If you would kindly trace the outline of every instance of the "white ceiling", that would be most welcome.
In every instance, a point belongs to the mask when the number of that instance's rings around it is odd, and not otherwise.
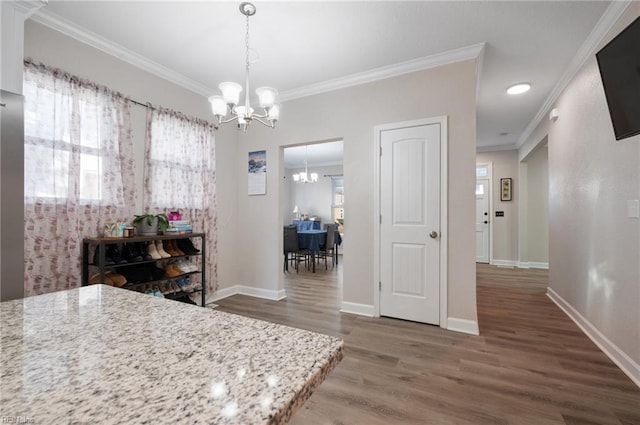
[[[595,1],[485,1],[439,2],[424,1],[318,2],[311,1],[283,2],[256,1],[257,13],[251,19],[251,46],[259,57],[252,65],[252,87],[267,85],[277,88],[286,100],[303,95],[310,86],[341,78],[478,44],[485,43],[480,72],[477,107],[477,144],[479,148],[496,147],[515,147],[523,132],[539,112],[610,3]],[[58,28],[72,29],[69,33],[90,35],[89,39],[125,53],[119,56],[164,69],[164,74],[203,95],[214,94],[219,82],[228,80],[242,82],[244,77],[244,46],[245,18],[238,10],[239,2],[201,1],[197,2],[173,1],[168,2],[68,1],[51,0],[33,19]],[[505,90],[511,83],[529,81],[533,86],[529,93],[515,97],[507,95]],[[286,120],[286,103],[282,108],[281,120]]]

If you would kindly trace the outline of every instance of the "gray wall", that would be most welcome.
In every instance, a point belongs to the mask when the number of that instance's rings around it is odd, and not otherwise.
[[[328,177],[323,177],[324,174],[343,174],[343,166],[338,165],[336,166],[309,167],[309,173],[313,172],[318,173],[319,177],[318,182],[311,184],[295,184],[292,179],[292,174],[304,171],[304,167],[300,168],[285,169],[285,176],[289,186],[290,195],[285,216],[289,218],[289,224],[294,215],[290,213],[297,204],[301,213],[306,213],[319,216],[322,220],[322,224],[331,223],[332,213],[331,207],[332,201],[332,180]]]
[[[591,57],[574,77],[553,106],[559,109],[559,119],[554,123],[544,120],[520,150],[519,157],[524,158],[548,133],[549,199],[549,289],[559,296],[569,312],[616,357],[623,366],[640,381],[640,219],[627,217],[627,201],[640,198],[640,135],[619,141],[615,140],[602,85],[595,57]],[[634,1],[601,45],[605,43],[640,15],[640,3]]]
[[[548,147],[542,146],[526,159],[527,167],[527,198],[526,202],[527,214],[527,241],[528,247],[526,259],[521,258],[520,260],[531,264],[543,266],[548,263],[548,207],[549,185],[548,154]]]
[[[327,140],[344,139],[345,208],[348,212],[344,221],[349,233],[349,242],[344,251],[344,276],[343,301],[373,306],[373,253],[375,224],[373,219],[374,125],[445,115],[449,116],[449,221],[448,225],[449,247],[449,317],[476,321],[475,285],[475,246],[467,242],[474,237],[474,204],[476,107],[475,103],[476,61],[470,60],[287,102],[283,106],[281,123],[276,131],[257,127],[238,138],[238,144],[243,151],[267,149],[269,158],[282,158],[282,147]],[[239,231],[239,244],[247,249],[245,255],[254,259],[240,269],[240,284],[275,291],[283,289],[280,261],[282,238],[280,224],[284,212],[278,211],[280,201],[276,193],[284,171],[283,164],[272,164],[281,170],[278,178],[267,177],[267,196],[250,197],[240,193],[238,200],[238,213],[240,222],[260,222],[264,225],[249,232]],[[236,175],[240,186],[246,185],[246,172],[240,172],[240,161]]]

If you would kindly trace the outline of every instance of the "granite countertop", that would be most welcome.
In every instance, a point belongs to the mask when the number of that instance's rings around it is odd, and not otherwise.
[[[0,391],[0,416],[14,418],[14,423],[83,423],[113,424],[136,423],[278,424],[286,422],[341,360],[343,353],[343,342],[337,338],[266,322],[102,285],[85,287],[0,303],[1,368]]]

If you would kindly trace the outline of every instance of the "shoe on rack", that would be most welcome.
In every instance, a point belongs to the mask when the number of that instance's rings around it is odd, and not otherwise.
[[[172,256],[163,249],[163,244],[161,240],[157,240],[156,242],[155,240],[156,248],[158,253],[163,259],[172,257]]]
[[[172,249],[176,254],[176,256],[184,256],[185,254],[185,252],[184,252],[178,247],[177,240],[173,239],[174,240],[170,240],[171,247]]]
[[[183,274],[184,274],[175,264],[171,263],[172,264],[167,264],[165,267],[165,273],[167,277],[172,278],[179,276]]]
[[[143,257],[135,250],[134,249],[132,244],[127,244],[125,243],[122,250],[124,258],[130,263],[140,262],[143,261]]]
[[[93,265],[99,265],[100,245],[97,245],[94,252],[93,263]],[[115,263],[108,254],[108,249],[105,255],[105,266],[110,266],[115,264]]]
[[[156,244],[152,241],[148,243],[147,248],[147,252],[151,259],[158,260],[162,258],[160,254],[157,250]]]
[[[116,273],[111,271],[107,271],[104,276],[108,277],[112,282],[114,287],[115,286],[120,287],[124,286],[127,282],[127,278],[124,275]]]
[[[153,260],[153,257],[148,253],[147,249],[147,245],[143,242],[137,242],[133,244],[134,253],[135,252],[142,257],[143,261],[148,261]]]
[[[108,250],[107,248],[107,253],[111,258],[114,262],[116,264],[126,264],[127,262],[122,256],[119,251],[116,245],[109,245]]]
[[[100,280],[100,275],[101,274],[97,273],[93,275],[92,275],[89,280],[89,284],[97,284],[101,283]],[[114,285],[114,283],[110,278],[107,273],[109,272],[106,272],[104,278],[104,284],[112,286]]]
[[[177,283],[181,291],[186,292],[190,292],[191,287],[190,280],[188,276],[187,276],[177,280]]]
[[[194,265],[187,261],[179,261],[177,264],[178,268],[184,272],[185,273],[191,273],[196,271],[199,269]]]
[[[164,298],[164,295],[162,291],[157,287],[155,287],[154,291],[153,289],[153,294],[155,297]]]
[[[190,238],[183,238],[185,239],[180,239],[177,241],[179,247],[185,254],[190,255],[194,255],[200,253],[200,250],[196,249],[192,242]]]
[[[165,251],[166,252],[173,257],[178,256],[177,252],[174,250],[173,249],[171,242],[171,240],[164,240],[163,243],[163,248]]]

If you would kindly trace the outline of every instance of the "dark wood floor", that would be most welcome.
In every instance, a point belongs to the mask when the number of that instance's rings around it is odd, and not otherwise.
[[[546,297],[547,273],[542,270],[507,269],[478,264],[477,294],[480,337],[442,330],[438,327],[387,318],[367,318],[338,312],[341,300],[342,273],[340,269],[324,271],[324,265],[315,274],[305,271],[290,273],[286,283],[287,299],[278,302],[238,295],[219,301],[221,310],[336,336],[345,339],[345,359],[294,416],[291,423],[298,425],[331,424],[415,424],[470,425],[493,424],[526,425],[610,425],[640,425],[640,391],[577,327],[569,318]]]

